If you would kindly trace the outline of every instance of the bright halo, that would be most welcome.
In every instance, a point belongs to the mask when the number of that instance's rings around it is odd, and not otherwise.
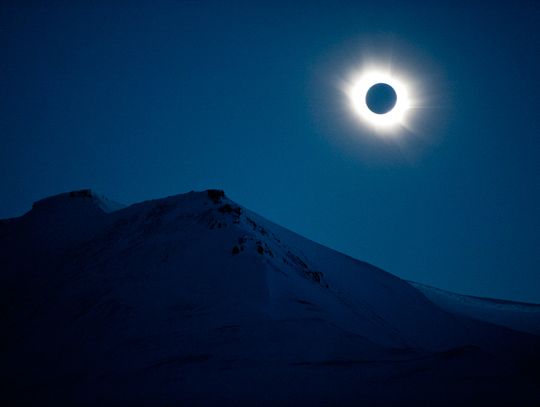
[[[403,80],[392,74],[383,70],[377,69],[373,69],[368,71],[361,73],[348,85],[347,93],[351,102],[353,109],[365,123],[379,130],[394,130],[400,126],[406,126],[407,113],[411,107],[411,102],[408,88]],[[380,114],[374,112],[369,109],[366,100],[367,93],[372,86],[380,83],[384,83],[392,87],[396,94],[397,99],[394,107],[386,113]]]

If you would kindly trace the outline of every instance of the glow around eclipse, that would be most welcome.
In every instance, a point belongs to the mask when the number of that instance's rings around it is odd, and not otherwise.
[[[414,105],[411,95],[411,91],[410,86],[404,78],[391,72],[390,69],[378,68],[374,67],[355,74],[352,79],[345,86],[345,91],[350,101],[352,110],[358,115],[362,122],[378,131],[385,132],[395,132],[401,128],[408,127],[407,124],[411,109]],[[371,111],[366,102],[366,96],[369,89],[374,85],[383,83],[392,87],[396,93],[397,99],[394,107],[386,113],[380,114]]]

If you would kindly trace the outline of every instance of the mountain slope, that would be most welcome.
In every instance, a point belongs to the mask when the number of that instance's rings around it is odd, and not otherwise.
[[[120,208],[86,190],[61,195],[38,202],[27,215],[0,223],[1,292],[1,321],[7,333],[0,343],[4,367],[0,378],[10,390],[1,396],[11,403],[53,402],[82,405],[89,404],[133,405],[243,403],[358,404],[359,397],[367,404],[407,404],[425,401],[433,405],[478,400],[503,401],[519,399],[531,405],[539,399],[533,391],[538,372],[525,363],[538,356],[539,338],[443,310],[412,285],[390,274],[308,240],[270,222],[225,197],[222,191],[193,192]],[[439,400],[438,393],[451,390],[451,395]]]
[[[443,309],[455,314],[467,316],[482,321],[484,321],[503,326],[519,331],[529,333],[540,336],[540,304],[532,304],[487,298],[457,294],[436,288],[413,282],[409,283],[421,291],[427,298]]]

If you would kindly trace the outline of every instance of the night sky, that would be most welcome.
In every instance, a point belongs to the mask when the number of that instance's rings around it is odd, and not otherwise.
[[[33,201],[56,193],[87,187],[125,204],[206,188],[223,188],[231,198],[275,222],[327,246],[372,263],[401,277],[461,293],[540,303],[540,6],[534,2],[510,2],[503,8],[492,2],[458,4],[399,2],[311,2],[293,5],[250,2],[118,2],[116,7],[104,2],[2,2],[0,13],[0,218],[18,216],[29,210]],[[424,105],[414,111],[414,127],[388,138],[362,127],[352,113],[339,84],[373,54],[387,55],[396,71],[404,71],[422,91]]]

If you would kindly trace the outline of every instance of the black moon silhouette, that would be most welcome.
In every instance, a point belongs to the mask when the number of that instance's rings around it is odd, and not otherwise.
[[[392,110],[395,106],[397,101],[397,95],[393,87],[385,83],[377,83],[369,88],[366,94],[366,105],[368,106],[369,110],[376,114],[383,114],[387,113]]]

